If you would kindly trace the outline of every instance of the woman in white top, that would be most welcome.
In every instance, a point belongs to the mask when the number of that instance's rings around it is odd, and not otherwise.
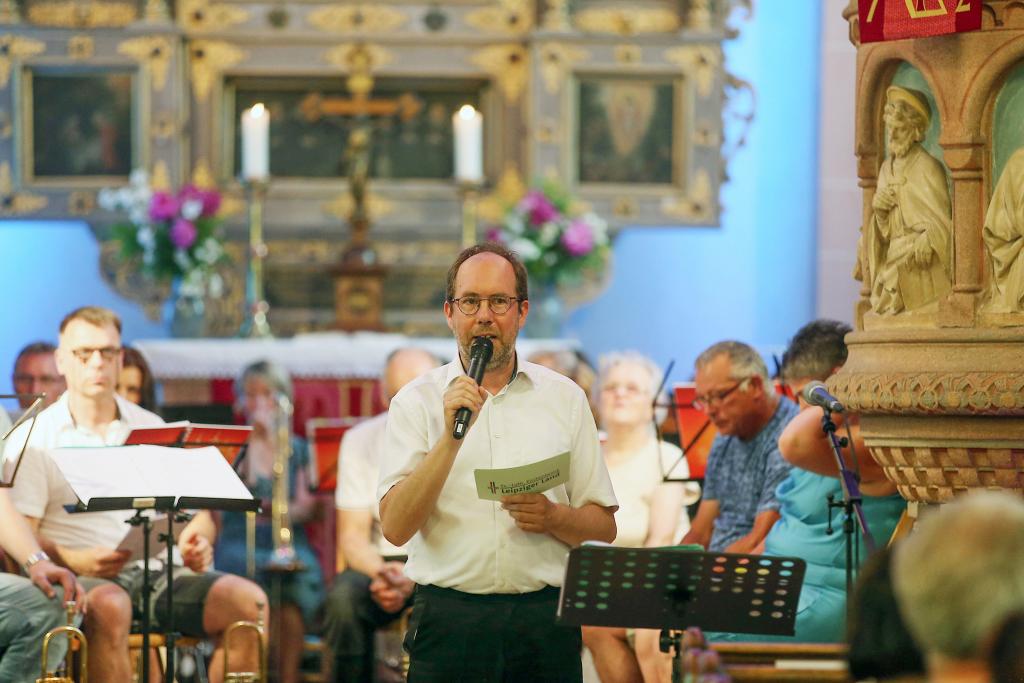
[[[675,480],[688,478],[688,469],[679,447],[658,440],[655,428],[655,395],[661,379],[661,372],[653,361],[637,352],[621,352],[602,357],[597,387],[598,405],[605,437],[602,443],[603,456],[620,506],[615,516],[618,533],[613,545],[628,547],[650,547],[671,545],[677,542],[689,528],[689,518],[684,507],[697,501],[701,490],[696,483],[665,482],[666,475]],[[593,653],[595,665],[603,683],[641,680],[641,667],[628,642],[625,629],[615,628],[583,627],[583,640]],[[657,631],[637,631],[637,650],[639,654],[647,646],[657,647]]]

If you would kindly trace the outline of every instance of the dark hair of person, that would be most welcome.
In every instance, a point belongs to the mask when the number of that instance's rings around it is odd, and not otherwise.
[[[126,345],[123,350],[123,368],[135,367],[140,371],[141,376],[140,407],[150,411],[156,411],[156,389],[154,376],[144,356],[135,348]]]
[[[925,673],[925,667],[922,654],[912,638],[900,613],[893,589],[891,571],[891,549],[883,548],[870,557],[861,568],[853,595],[847,628],[849,671],[854,680],[874,678],[881,680],[892,677]]]
[[[515,296],[520,304],[528,299],[528,278],[526,269],[515,253],[503,245],[495,242],[485,242],[467,248],[460,252],[448,271],[446,279],[446,301],[451,301],[455,296],[455,283],[459,268],[467,259],[482,253],[490,253],[495,254],[507,260],[511,264],[515,274],[516,286]]]
[[[14,367],[16,368],[23,358],[31,356],[47,354],[53,354],[56,350],[56,346],[50,342],[44,341],[35,341],[22,348],[18,353],[15,360]]]
[[[1009,617],[996,632],[992,645],[989,660],[993,683],[1019,683],[1024,680],[1024,613],[1018,612]]]
[[[834,369],[844,364],[848,355],[844,337],[853,329],[845,323],[833,320],[819,319],[802,326],[793,337],[782,358],[780,373],[784,380],[814,379],[823,381],[831,375]]]

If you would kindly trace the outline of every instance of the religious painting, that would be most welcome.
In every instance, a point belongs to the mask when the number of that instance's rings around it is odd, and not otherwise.
[[[134,94],[134,72],[130,70],[108,70],[70,71],[38,68],[26,73],[27,102],[31,108],[25,115],[31,127],[27,130],[26,177],[37,180],[127,177],[136,163],[132,117]]]
[[[241,78],[226,83],[232,122],[237,122],[241,111],[261,101],[270,110],[270,174],[275,177],[331,178],[346,176],[350,161],[347,152],[349,136],[358,128],[367,127],[370,133],[369,176],[376,179],[450,179],[454,173],[452,115],[465,103],[480,108],[483,81],[456,79],[378,79],[368,97],[360,100],[352,97],[341,79]],[[240,129],[235,123],[226,156],[233,159],[235,174],[240,168]]]
[[[578,103],[576,172],[579,183],[636,184],[673,184],[677,182],[673,155],[675,135],[674,125],[677,114],[676,82],[671,78],[636,78],[616,76],[586,76],[578,79]]]

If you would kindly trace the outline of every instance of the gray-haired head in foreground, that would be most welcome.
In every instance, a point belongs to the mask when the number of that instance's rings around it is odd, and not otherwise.
[[[920,520],[911,535],[896,545],[893,570],[894,585],[901,612],[911,633],[926,654],[939,655],[951,660],[972,660],[985,658],[989,639],[1010,614],[1024,610],[1024,503],[1019,494],[999,491],[980,491],[966,494]]]
[[[746,343],[732,340],[728,340],[715,343],[702,352],[695,361],[696,370],[702,370],[718,357],[724,355],[729,358],[731,366],[731,377],[735,380],[741,380],[755,376],[760,376],[765,386],[770,386],[770,379],[764,360],[758,352]]]

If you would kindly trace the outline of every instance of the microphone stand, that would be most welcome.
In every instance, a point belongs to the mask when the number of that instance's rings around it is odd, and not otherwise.
[[[845,437],[837,437],[835,424],[829,408],[823,406],[822,430],[829,440],[837,465],[842,493],[842,501],[836,501],[833,494],[828,494],[828,525],[826,533],[833,534],[832,519],[832,510],[841,508],[844,513],[843,530],[845,541],[846,564],[845,571],[846,576],[847,612],[848,617],[851,604],[848,597],[852,594],[855,555],[859,557],[859,538],[854,532],[854,519],[859,524],[868,553],[875,551],[876,545],[866,521],[862,506],[862,497],[859,487],[859,476],[847,468],[841,454],[841,447],[849,446],[852,450],[852,443]]]

